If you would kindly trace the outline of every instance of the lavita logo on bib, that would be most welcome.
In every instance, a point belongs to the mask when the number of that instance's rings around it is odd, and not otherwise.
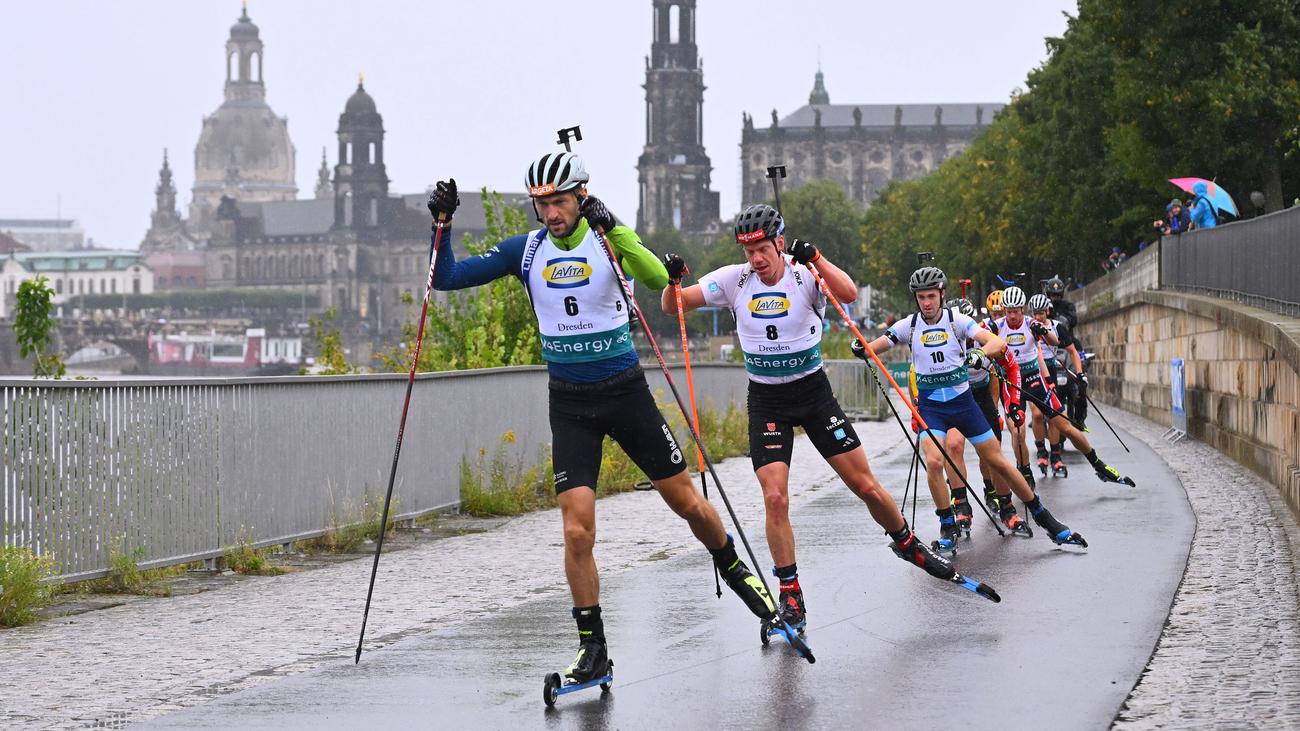
[[[589,283],[593,268],[587,263],[585,257],[562,257],[548,260],[542,274],[548,288],[568,289],[585,286]]]
[[[1016,347],[1025,345],[1027,338],[1023,333],[1017,332],[1009,334],[1006,338],[1006,342],[1008,346]]]
[[[922,333],[921,340],[922,344],[927,347],[936,347],[944,345],[949,339],[947,329],[931,329]]]
[[[790,302],[783,292],[764,292],[753,295],[748,307],[753,317],[760,319],[772,319],[788,316],[790,309]]]

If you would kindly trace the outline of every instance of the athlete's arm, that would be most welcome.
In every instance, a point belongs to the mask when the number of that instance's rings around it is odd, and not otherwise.
[[[895,344],[888,336],[882,335],[868,343],[869,349],[878,355],[891,349]]]
[[[824,255],[810,265],[815,267],[836,299],[843,303],[852,302],[856,300],[858,293],[857,287],[850,277],[842,270],[829,261]]]
[[[663,290],[668,282],[668,274],[663,264],[654,253],[644,246],[636,233],[628,226],[618,225],[606,233],[606,238],[615,251],[625,272],[633,279],[641,284],[654,290]]]
[[[506,275],[521,275],[520,265],[527,239],[526,235],[516,236],[506,240],[480,255],[457,261],[448,234],[450,230],[449,226],[444,232],[444,242],[439,249],[434,271],[433,284],[434,289],[442,291],[455,290],[482,285]]]
[[[684,311],[690,312],[706,304],[701,286],[697,284],[681,288],[681,298]],[[672,315],[677,314],[677,299],[671,287],[665,287],[661,294],[661,309],[665,314]]]
[[[967,334],[973,336],[988,358],[996,360],[1005,350],[1005,344],[1000,338],[989,331],[981,328],[977,332]]]
[[[1083,367],[1080,355],[1075,345],[1072,343],[1066,347],[1066,349],[1074,365],[1074,371],[1077,375],[1083,373]]]
[[[1060,345],[1060,339],[1053,333],[1052,329],[1048,327],[1044,324],[1040,323],[1042,332],[1041,339],[1045,341],[1050,345],[1055,347]]]

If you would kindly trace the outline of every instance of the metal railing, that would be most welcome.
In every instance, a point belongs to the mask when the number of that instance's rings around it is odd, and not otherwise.
[[[1068,291],[1066,298],[1075,303],[1078,316],[1083,316],[1090,310],[1099,309],[1146,290],[1158,289],[1160,284],[1161,253],[1163,242],[1157,241],[1128,259],[1120,266],[1082,288]]]
[[[1300,316],[1300,206],[1249,220],[1164,238],[1162,243],[1160,287],[1229,299],[1290,316]]]
[[[341,521],[358,520],[366,499],[381,499],[387,483],[405,375],[76,381],[0,380],[0,545],[26,546],[55,560],[60,580],[81,580],[106,575],[112,550],[141,552],[139,566],[149,568],[216,557],[243,540],[262,547],[318,536]],[[415,386],[395,488],[399,520],[457,506],[461,463],[496,447],[509,431],[519,455],[539,455],[550,440],[545,367],[521,367],[419,375]],[[693,368],[700,408],[744,408],[747,382],[740,365],[700,363]],[[857,361],[829,361],[826,366],[846,411],[863,416],[881,408],[876,395],[862,387],[866,375]],[[646,377],[662,402],[672,403],[661,371],[650,366]],[[684,368],[673,367],[674,379],[685,394]]]

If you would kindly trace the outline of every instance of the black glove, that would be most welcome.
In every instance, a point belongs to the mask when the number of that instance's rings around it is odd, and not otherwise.
[[[986,371],[991,369],[992,363],[985,353],[980,348],[974,348],[967,352],[965,362],[968,367]]]
[[[1079,385],[1086,388],[1088,385],[1088,378],[1086,372],[1082,372],[1077,374],[1077,378]]]
[[[591,226],[604,232],[608,232],[617,225],[615,218],[602,201],[592,195],[582,199],[580,206],[580,213],[588,222]]]
[[[866,349],[861,340],[855,337],[852,341],[851,346],[851,351],[854,356],[861,359],[865,362],[870,362],[870,358],[866,352]]]
[[[669,284],[679,284],[685,274],[690,272],[684,260],[679,256],[673,253],[669,253],[663,256],[663,261],[668,274]]]
[[[787,240],[786,249],[786,253],[791,256],[796,263],[807,265],[817,261],[820,257],[820,253],[812,243],[796,239]]]
[[[454,178],[446,181],[438,181],[429,195],[427,206],[431,213],[435,218],[442,214],[449,219],[453,216],[460,202],[458,195],[456,182]]]
[[[1023,426],[1024,422],[1024,415],[1022,407],[1018,400],[1013,400],[1008,403],[1006,410],[1008,417],[1015,426]]]
[[[1036,320],[1030,322],[1029,327],[1032,333],[1039,339],[1045,339],[1047,332],[1047,327],[1040,322]]]

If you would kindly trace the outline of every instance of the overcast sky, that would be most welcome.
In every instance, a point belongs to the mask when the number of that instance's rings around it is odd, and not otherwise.
[[[251,0],[248,11],[265,45],[264,75],[269,106],[287,119],[297,154],[299,196],[311,197],[323,145],[334,165],[338,116],[361,71],[386,127],[385,152],[391,192],[419,192],[435,179],[454,175],[463,187],[519,191],[528,162],[554,147],[555,129],[581,123],[585,138],[579,148],[592,175],[591,190],[627,221],[637,216],[636,161],[644,142],[644,67],[652,36],[650,0],[570,0],[563,2],[400,0]],[[43,0],[5,4],[0,66],[0,218],[76,217],[99,246],[136,249],[148,226],[162,149],[169,148],[183,214],[188,212],[194,152],[203,118],[223,102],[224,44],[241,8],[238,0],[104,2]],[[1077,4],[1069,0],[1000,0],[994,3],[801,0],[698,0],[697,41],[705,68],[704,138],[725,217],[738,210],[740,113],[747,110],[763,125],[773,107],[783,116],[806,104],[820,56],[832,104],[1004,102],[1045,57],[1044,37],[1060,35]]]

